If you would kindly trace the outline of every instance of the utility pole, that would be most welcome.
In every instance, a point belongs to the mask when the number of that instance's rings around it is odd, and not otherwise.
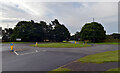
[[[9,24],[7,24],[7,29],[9,29]]]
[[[94,19],[93,17],[93,21],[94,23]]]

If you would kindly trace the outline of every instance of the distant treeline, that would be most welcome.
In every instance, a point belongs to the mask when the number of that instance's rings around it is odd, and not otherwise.
[[[110,40],[110,42],[113,41],[114,42],[115,40],[115,42],[119,40],[120,40],[120,34],[118,33],[112,33],[114,34],[106,35],[106,36],[104,40],[103,41],[105,40],[109,42]],[[81,40],[80,37],[80,32],[76,32],[74,36],[73,34],[70,38],[72,40],[76,40],[77,41]]]
[[[62,24],[61,25],[57,19],[53,20],[55,21],[50,21],[52,22],[47,25],[48,24],[44,21],[40,21],[39,23],[32,21],[34,20],[28,21],[22,21],[18,22],[15,28],[13,29],[9,28],[8,30],[7,28],[4,30],[2,30],[3,35],[3,39],[2,40],[7,42],[10,41],[17,41],[15,40],[19,38],[20,39],[22,40],[20,41],[27,42],[38,42],[49,41],[58,42],[62,42],[64,40],[69,40],[70,36],[70,34],[67,28]]]
[[[120,39],[120,34],[116,34],[108,35],[106,37],[106,30],[105,32],[103,25],[102,27],[101,23],[96,22],[86,23],[82,28],[80,32],[76,32],[76,34],[71,36],[70,37],[70,33],[68,29],[56,19],[50,23],[49,24],[44,21],[40,21],[39,23],[37,22],[32,21],[34,20],[28,21],[19,21],[15,27],[13,28],[15,29],[9,28],[4,28],[6,29],[2,30],[3,38],[2,36],[2,41],[6,42],[13,41],[18,41],[15,39],[21,39],[22,42],[42,42],[46,41],[53,42],[62,42],[64,40],[68,41],[69,40],[85,41],[86,40],[92,42],[98,42],[102,41],[106,39]]]

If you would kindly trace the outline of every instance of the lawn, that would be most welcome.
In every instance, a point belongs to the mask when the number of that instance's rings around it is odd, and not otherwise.
[[[110,69],[102,73],[120,73],[120,68],[112,68],[114,69]]]
[[[80,44],[68,43],[47,43],[45,44],[38,44],[37,47],[41,47],[50,48],[75,48],[86,47],[90,47],[92,45],[86,45],[88,44],[83,45],[85,44]],[[35,46],[35,44],[31,44],[33,45],[29,45],[31,46]]]
[[[67,73],[72,70],[67,68],[60,68],[62,67],[58,68],[48,72],[46,73]]]
[[[6,44],[15,43],[13,44],[22,43],[31,43],[29,42],[2,42],[1,43]]]
[[[120,44],[120,42],[102,42],[100,43],[93,43],[96,44],[109,44],[116,45]]]
[[[117,51],[111,51],[100,53],[95,54],[86,56],[77,60],[78,62],[89,63],[98,63],[111,62],[118,62],[118,51],[120,52],[120,50],[116,50]]]
[[[107,42],[102,42],[96,43],[86,42],[89,44],[107,44],[116,45],[120,44],[120,42],[110,42],[112,41],[109,42],[105,41]],[[85,42],[83,41],[77,41],[75,42],[79,43],[83,44]],[[68,41],[70,42],[74,42],[75,41]],[[65,42],[65,41],[64,40],[64,42]]]

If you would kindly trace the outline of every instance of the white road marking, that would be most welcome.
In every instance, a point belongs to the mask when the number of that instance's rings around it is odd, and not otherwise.
[[[20,55],[15,51],[13,52],[17,55]]]
[[[21,54],[20,55],[24,55],[35,53],[39,52],[43,52],[41,51],[45,52],[47,50],[40,50],[42,51],[35,50],[35,52],[29,52]],[[18,56],[19,54],[17,52]]]
[[[25,55],[35,53],[37,52],[28,52],[30,53],[19,54],[21,55]]]
[[[44,52],[47,50],[42,50]]]
[[[37,50],[34,51],[36,52],[32,52],[21,54],[19,55],[25,55],[35,53],[39,51]]]
[[[36,52],[38,52],[37,49]]]

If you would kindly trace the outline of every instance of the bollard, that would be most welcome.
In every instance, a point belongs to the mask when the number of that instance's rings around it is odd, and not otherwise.
[[[76,45],[76,40],[75,43]]]
[[[36,44],[35,46],[37,46],[37,41]]]
[[[13,43],[9,44],[12,46],[10,46],[11,48],[12,53],[14,50],[13,45],[14,47]]]

